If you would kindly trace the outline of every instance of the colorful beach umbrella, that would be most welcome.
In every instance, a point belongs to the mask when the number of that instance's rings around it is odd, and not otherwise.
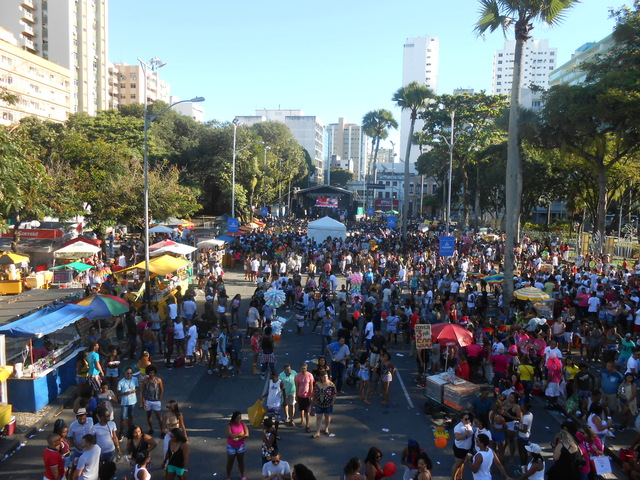
[[[541,290],[537,288],[533,287],[525,287],[514,291],[514,295],[517,299],[522,300],[536,301],[539,300],[545,300],[551,298],[548,294]]]
[[[121,315],[129,311],[129,304],[124,300],[118,297],[110,295],[97,294],[70,302],[72,303],[84,306],[90,307],[93,309],[86,317],[89,319],[93,319],[108,318],[114,316]]]
[[[278,308],[284,304],[286,299],[286,295],[284,291],[280,290],[271,289],[264,293],[265,303],[274,308]]]

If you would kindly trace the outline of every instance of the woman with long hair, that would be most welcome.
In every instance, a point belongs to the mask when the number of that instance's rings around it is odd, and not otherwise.
[[[629,412],[634,417],[638,414],[637,399],[637,388],[633,374],[629,372],[625,374],[623,383],[620,384],[618,390],[618,394],[621,410],[621,426],[620,431],[627,429],[629,426]]]
[[[418,473],[415,477],[415,480],[431,480],[431,470],[433,466],[432,462],[428,455],[424,452],[421,452],[417,458],[417,463]]]
[[[364,478],[360,472],[362,468],[362,464],[361,460],[357,457],[352,457],[343,468],[343,474],[341,480],[364,480]]]
[[[137,463],[137,458],[139,454],[145,452],[148,454],[156,448],[157,444],[151,435],[143,433],[141,425],[133,425],[128,435],[127,449],[127,453],[130,457],[131,461],[131,466],[134,470]]]
[[[165,475],[165,480],[173,480],[176,476],[181,480],[185,480],[187,475],[189,463],[189,449],[187,440],[182,431],[178,428],[174,428],[169,432],[170,438],[169,446],[165,456],[164,467],[166,472]]]
[[[531,459],[523,470],[523,474],[515,480],[544,480],[545,464],[543,457],[541,455],[541,446],[531,443],[524,447],[530,455]]]
[[[309,468],[302,464],[295,464],[292,469],[292,480],[316,480],[316,478],[312,471]]]
[[[383,480],[386,478],[384,475],[381,461],[383,454],[379,448],[375,447],[371,447],[369,450],[365,459],[365,476],[366,480]]]
[[[229,423],[227,427],[227,453],[226,478],[231,478],[231,472],[233,468],[234,460],[237,460],[238,466],[242,480],[246,480],[244,473],[245,469],[244,460],[246,449],[245,440],[249,435],[249,431],[246,425],[242,420],[242,415],[240,411],[235,411],[232,415]]]
[[[576,437],[579,443],[580,448],[585,459],[585,465],[579,468],[580,480],[589,480],[591,469],[591,464],[590,457],[603,455],[603,444],[592,428],[587,425],[582,430],[576,433]]]
[[[165,419],[165,430],[166,434],[164,440],[164,453],[166,453],[170,439],[169,432],[175,428],[179,428],[182,432],[187,442],[189,441],[184,421],[184,417],[179,408],[178,402],[174,400],[170,400],[166,405],[167,413]]]
[[[493,410],[489,414],[489,418],[491,426],[491,438],[495,445],[496,452],[502,464],[504,464],[504,457],[506,445],[507,423],[503,415],[504,413],[504,408],[501,401],[497,400]]]

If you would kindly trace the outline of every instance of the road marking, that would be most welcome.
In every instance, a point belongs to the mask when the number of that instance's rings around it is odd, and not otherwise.
[[[406,387],[398,370],[396,370],[397,377],[399,381],[407,401],[411,409],[415,408],[413,403],[410,397]]]

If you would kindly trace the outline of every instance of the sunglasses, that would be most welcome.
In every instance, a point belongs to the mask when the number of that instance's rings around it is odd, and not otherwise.
[[[275,466],[276,465],[280,463],[280,460],[272,460],[272,462]]]
[[[378,459],[382,458],[382,455],[376,455],[376,457],[374,458]]]

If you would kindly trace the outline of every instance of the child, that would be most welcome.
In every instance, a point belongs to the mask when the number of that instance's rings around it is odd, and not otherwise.
[[[273,424],[273,417],[268,417],[264,419],[264,427],[262,439],[262,450],[261,448],[262,464],[264,464],[270,461],[271,455],[273,451],[278,449],[277,442],[277,432]]]
[[[360,364],[358,359],[354,359],[347,368],[347,372],[346,384],[351,387],[356,386],[359,379]]]
[[[303,302],[301,297],[295,304],[296,313],[297,329],[297,335],[303,335],[302,329],[305,325],[306,311],[306,307]]]
[[[104,406],[108,412],[110,421],[113,421],[114,416],[114,412],[113,408],[112,403],[119,403],[117,398],[114,392],[109,389],[109,385],[105,383],[101,385],[100,391],[97,396],[98,407]]]
[[[360,397],[366,405],[371,405],[368,399],[370,394],[370,386],[371,370],[367,353],[363,353],[360,358],[359,363],[358,377],[360,380]]]

